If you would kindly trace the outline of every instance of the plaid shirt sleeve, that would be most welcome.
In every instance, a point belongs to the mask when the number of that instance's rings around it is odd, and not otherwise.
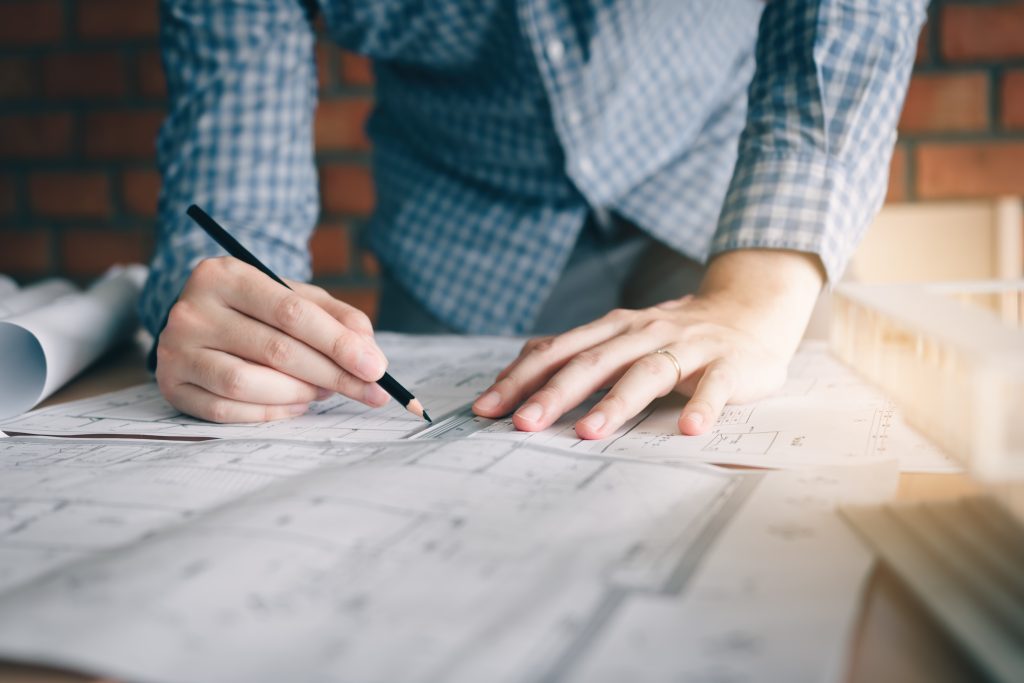
[[[750,87],[747,123],[740,140],[738,159],[711,245],[711,254],[738,248],[790,248],[819,255],[830,281],[836,282],[866,228],[884,201],[888,165],[896,138],[896,124],[905,94],[927,1],[922,0],[774,0],[768,3],[762,16],[756,53],[757,68]]]
[[[168,312],[193,268],[203,258],[223,255],[223,251],[183,214],[192,202],[202,206],[272,269],[287,278],[306,279],[309,275],[308,239],[316,222],[319,204],[312,141],[312,119],[316,103],[316,82],[313,55],[314,36],[307,11],[298,0],[267,0],[259,3],[195,0],[164,0],[161,5],[161,47],[168,80],[169,112],[158,138],[158,161],[163,180],[159,204],[159,234],[149,277],[140,300],[141,318],[151,332],[158,335]]]

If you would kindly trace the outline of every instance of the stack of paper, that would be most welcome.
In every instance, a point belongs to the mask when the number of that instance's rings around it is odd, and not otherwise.
[[[32,412],[0,424],[13,437],[0,441],[0,658],[49,663],[122,679],[145,681],[580,681],[839,681],[872,555],[836,517],[836,504],[882,502],[895,490],[898,469],[944,471],[952,466],[938,451],[903,426],[890,403],[813,343],[800,349],[783,393],[754,405],[730,407],[708,434],[685,438],[676,431],[677,401],[654,405],[605,441],[581,441],[571,427],[585,406],[541,433],[515,432],[508,420],[475,419],[467,407],[520,348],[518,339],[378,335],[393,370],[440,420],[430,428],[394,405],[376,411],[338,396],[316,404],[307,416],[266,424],[214,425],[179,414],[151,384]],[[705,463],[741,463],[785,470],[736,472]]]

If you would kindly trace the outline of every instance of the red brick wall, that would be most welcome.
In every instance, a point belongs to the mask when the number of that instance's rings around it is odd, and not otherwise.
[[[115,261],[147,261],[153,240],[155,204],[159,180],[154,167],[154,138],[164,108],[164,89],[157,44],[157,0],[0,0],[0,270],[26,281],[57,273],[87,280]],[[1024,195],[1024,2],[936,2],[921,38],[916,70],[900,126],[900,140],[893,163],[889,197],[894,200],[988,197],[1007,193]],[[321,225],[313,241],[315,279],[365,309],[374,309],[376,266],[372,258],[356,248],[356,238],[374,204],[368,166],[368,142],[362,129],[372,99],[372,78],[366,61],[322,41],[316,50],[322,94],[316,132],[324,206]]]

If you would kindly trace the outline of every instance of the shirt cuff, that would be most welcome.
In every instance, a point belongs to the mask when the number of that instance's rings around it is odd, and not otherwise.
[[[717,228],[710,245],[710,256],[724,251],[746,248],[788,249],[817,254],[821,260],[830,283],[837,282],[871,217],[881,204],[882,197],[866,196],[864,189],[855,187],[844,167],[824,155],[759,152],[742,154],[723,204]]]

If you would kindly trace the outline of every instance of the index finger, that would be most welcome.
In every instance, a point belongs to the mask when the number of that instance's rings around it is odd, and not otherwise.
[[[247,264],[239,262],[237,267],[247,269],[235,282],[235,287],[221,288],[220,295],[225,304],[242,313],[271,325],[322,353],[341,367],[365,381],[375,381],[383,377],[387,364],[384,355],[371,339],[346,326],[318,305],[296,292],[281,286]]]

